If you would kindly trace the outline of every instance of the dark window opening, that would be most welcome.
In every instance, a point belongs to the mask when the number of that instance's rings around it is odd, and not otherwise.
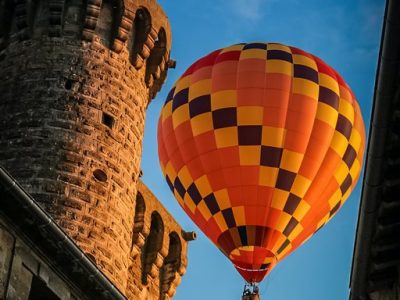
[[[99,181],[102,182],[106,182],[107,180],[107,174],[103,171],[99,169],[96,169],[93,173],[94,178]]]
[[[71,79],[67,79],[65,82],[65,89],[67,90],[71,90],[73,85],[73,81]]]
[[[102,123],[108,127],[111,128],[113,128],[115,122],[114,117],[104,112],[103,111],[102,119]]]
[[[150,76],[154,74],[156,76],[155,80],[159,78],[161,74],[157,73],[161,70],[158,70],[161,64],[166,52],[166,35],[165,31],[162,27],[158,33],[158,37],[147,61],[146,68],[146,72],[145,79],[148,84],[150,80]]]
[[[148,284],[147,276],[152,268],[152,265],[155,261],[160,250],[161,250],[163,241],[164,227],[163,222],[161,216],[157,212],[153,212],[151,217],[151,221],[150,232],[147,238],[143,247],[142,256],[142,284]]]
[[[163,300],[167,297],[164,296],[167,294],[170,287],[176,276],[176,273],[180,267],[181,263],[181,255],[182,247],[180,239],[176,232],[172,232],[169,236],[169,244],[168,255],[164,260],[164,264],[161,270],[160,281],[160,299]]]
[[[33,275],[32,282],[28,300],[59,300],[60,298],[48,287],[44,281],[37,276]]]
[[[151,30],[151,16],[147,10],[143,8],[136,10],[134,22],[134,26],[131,42],[130,60],[132,64],[136,64],[137,55],[142,52],[144,44],[146,41],[149,34]]]
[[[145,208],[146,210],[144,198],[140,192],[137,192],[135,210],[134,223],[132,241],[132,246],[136,243],[139,237],[139,233],[141,233],[143,229],[144,225],[144,222]]]

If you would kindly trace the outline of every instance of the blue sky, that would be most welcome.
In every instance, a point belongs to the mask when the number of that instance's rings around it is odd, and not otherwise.
[[[171,86],[190,64],[213,50],[240,42],[262,41],[269,42],[278,42],[298,47],[317,55],[338,71],[345,79],[353,90],[361,106],[365,122],[368,128],[384,8],[384,1],[370,0],[229,0],[159,0],[170,19],[173,35],[173,45],[171,57],[177,61],[177,69],[169,71],[168,78],[162,90],[149,106],[147,116],[142,165],[144,173],[143,180],[182,226],[185,230],[198,232],[198,239],[189,245],[189,263],[186,274],[177,290],[176,300],[218,299],[223,300],[240,299],[244,281],[230,263],[198,229],[184,213],[175,200],[163,178],[158,163],[156,133],[158,116],[163,102]],[[314,300],[334,300],[347,299],[355,231],[360,195],[360,181],[350,198],[333,220],[304,245],[279,264],[269,276],[260,284],[261,298],[271,300],[301,299]]]

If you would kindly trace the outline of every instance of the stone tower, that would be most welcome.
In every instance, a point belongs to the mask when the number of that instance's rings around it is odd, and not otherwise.
[[[138,193],[141,157],[146,108],[162,86],[169,66],[175,63],[169,59],[171,43],[170,27],[166,16],[155,0],[0,0],[0,164],[7,169],[121,291],[131,299],[138,298],[143,289],[153,277],[154,287],[149,293],[172,296],[171,285],[177,285],[186,265],[186,243],[177,224],[154,197],[150,205],[143,203],[143,193],[151,193],[143,186],[144,192]],[[159,206],[154,211],[144,210],[144,206]],[[165,230],[169,223],[174,230]]]

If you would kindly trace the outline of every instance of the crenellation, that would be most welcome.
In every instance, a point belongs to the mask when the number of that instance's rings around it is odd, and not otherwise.
[[[146,81],[149,87],[156,86],[150,98],[151,100],[162,84],[153,81],[160,79],[165,80],[165,74],[168,66],[171,37],[169,31],[169,25],[166,18],[151,18],[149,11],[156,10],[158,15],[164,13],[150,1],[134,1],[122,4],[122,1],[112,1],[90,0],[86,2],[71,0],[38,1],[30,0],[19,1],[16,5],[12,2],[4,0],[0,9],[0,14],[14,17],[12,21],[4,17],[5,22],[1,24],[0,37],[0,50],[6,48],[6,44],[18,41],[27,41],[31,38],[61,38],[74,40],[81,35],[83,40],[91,43],[99,42],[107,48],[118,53],[125,52],[130,53],[130,60],[137,70],[146,64],[147,70]],[[153,48],[156,47],[155,54],[156,60],[151,57]],[[162,41],[166,46],[158,47],[156,43]],[[14,19],[16,26],[11,29],[13,21]],[[146,63],[150,57],[150,62]]]

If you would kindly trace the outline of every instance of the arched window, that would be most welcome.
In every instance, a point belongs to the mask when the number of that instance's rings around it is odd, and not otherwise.
[[[145,206],[145,202],[143,197],[141,193],[137,191],[136,202],[135,211],[134,222],[133,231],[132,242],[132,246],[137,242],[139,235],[140,232],[142,232],[144,225],[144,216],[146,207]]]
[[[122,7],[121,1],[115,0],[103,0],[101,6],[100,15],[97,22],[95,32],[100,37],[102,42],[106,47],[110,47],[115,37],[120,23],[122,19],[123,8]]]
[[[151,30],[151,15],[145,8],[141,8],[136,11],[133,28],[131,40],[130,55],[130,59],[131,63],[135,65],[137,59],[137,55],[142,52],[143,47],[146,40]]]
[[[161,250],[163,242],[164,226],[161,216],[157,212],[153,212],[151,216],[151,223],[150,232],[143,247],[142,256],[142,283],[147,285],[147,276],[151,269],[152,265],[155,261],[157,257],[158,252]]]
[[[162,62],[162,60],[166,52],[166,34],[164,28],[160,28],[157,39],[155,42],[154,48],[152,49],[146,65],[146,73],[145,77],[146,83],[148,83],[152,74],[156,74],[158,68]],[[160,76],[160,74],[157,75]]]
[[[164,260],[164,264],[161,270],[160,281],[160,300],[164,300],[167,293],[169,289],[171,284],[175,278],[177,272],[181,264],[181,255],[182,247],[180,239],[176,232],[172,232],[169,236],[169,248],[167,257]]]

